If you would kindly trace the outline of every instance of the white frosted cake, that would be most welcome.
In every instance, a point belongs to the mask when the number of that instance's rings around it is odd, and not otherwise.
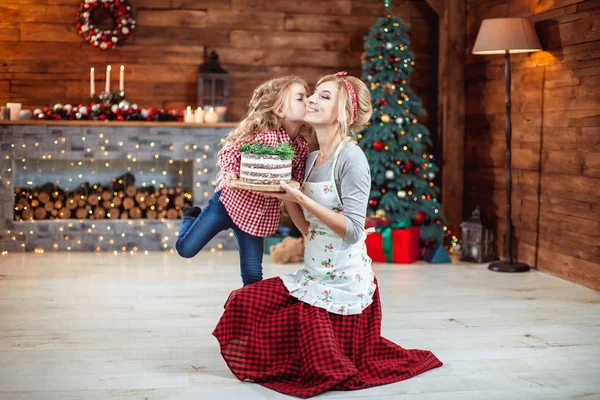
[[[288,182],[291,180],[292,166],[292,159],[283,159],[281,156],[261,154],[242,153],[241,158],[240,179],[246,183],[257,184],[279,184],[280,181]]]

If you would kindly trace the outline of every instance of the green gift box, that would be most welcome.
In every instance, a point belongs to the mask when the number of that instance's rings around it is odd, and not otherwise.
[[[270,247],[275,245],[283,241],[285,237],[286,236],[277,235],[273,235],[264,238],[264,243],[263,250],[264,254],[270,254]]]

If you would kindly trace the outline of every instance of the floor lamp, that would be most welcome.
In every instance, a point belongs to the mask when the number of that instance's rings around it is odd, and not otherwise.
[[[511,137],[512,133],[511,120],[511,86],[510,53],[522,53],[538,51],[542,49],[538,38],[530,21],[524,18],[495,18],[483,20],[472,51],[474,55],[505,54],[506,117],[506,179],[507,183],[506,230],[506,253],[505,260],[492,263],[489,267],[490,270],[500,272],[525,272],[530,270],[529,265],[513,260],[512,237],[513,233],[512,216],[512,204],[511,197],[512,193],[511,156]]]

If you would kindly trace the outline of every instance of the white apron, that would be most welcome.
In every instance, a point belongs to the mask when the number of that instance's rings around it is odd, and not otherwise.
[[[303,209],[304,215],[309,224],[308,233],[305,237],[304,267],[294,273],[280,276],[291,295],[306,303],[325,309],[332,313],[345,315],[360,314],[372,301],[372,297],[375,291],[374,275],[371,268],[371,261],[366,252],[365,240],[366,234],[355,244],[344,246],[344,240],[326,225],[307,210]],[[345,142],[343,140],[335,152],[330,181],[321,182],[305,182],[301,189],[306,196],[329,209],[341,214],[342,206],[335,183],[334,173],[339,154]],[[307,179],[312,171],[316,156],[306,175]]]

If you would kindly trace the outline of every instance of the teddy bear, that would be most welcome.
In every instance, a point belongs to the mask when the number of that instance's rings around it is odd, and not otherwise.
[[[288,236],[284,238],[282,242],[276,244],[270,247],[270,253],[273,261],[277,264],[281,264],[291,262],[298,262],[303,260],[304,247],[303,238],[296,238]]]

